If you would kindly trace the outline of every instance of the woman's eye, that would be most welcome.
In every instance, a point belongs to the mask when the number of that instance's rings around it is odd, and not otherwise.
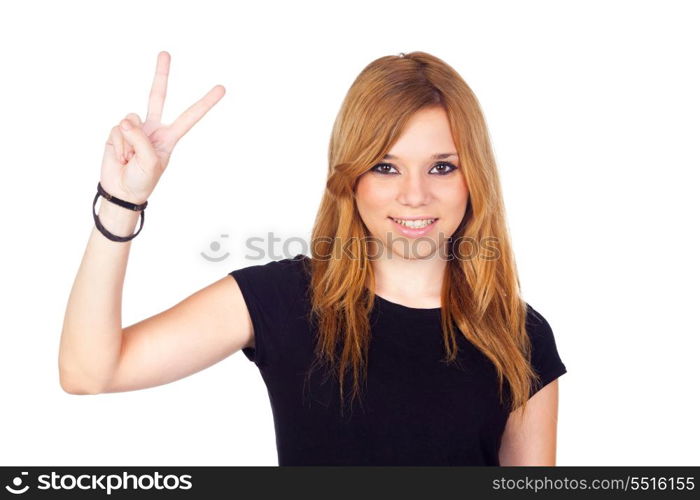
[[[437,169],[436,173],[439,175],[444,175],[448,174],[452,172],[458,168],[453,164],[449,162],[440,162],[434,166],[431,170],[432,171]]]
[[[382,174],[389,174],[394,172],[389,172],[389,169],[396,169],[393,165],[385,163],[380,163],[371,168],[372,171]]]

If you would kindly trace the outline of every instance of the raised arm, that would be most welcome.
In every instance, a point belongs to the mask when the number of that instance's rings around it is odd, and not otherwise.
[[[131,390],[171,381],[198,370],[252,342],[250,319],[235,281],[228,276],[199,291],[168,310],[124,329],[121,320],[122,291],[131,242],[112,242],[93,227],[69,297],[62,329],[59,353],[60,385],[69,393],[90,394],[108,390]],[[148,113],[143,123],[137,114],[130,114],[111,130],[105,146],[100,178],[101,185],[110,194],[135,204],[145,203],[167,166],[175,144],[224,96],[223,86],[216,86],[169,125],[161,124],[171,56],[166,52],[160,52],[148,103]],[[140,215],[101,198],[98,217],[108,231],[119,236],[132,235]]]

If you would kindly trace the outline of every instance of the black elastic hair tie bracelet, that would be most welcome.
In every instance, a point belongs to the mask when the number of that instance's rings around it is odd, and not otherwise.
[[[106,192],[99,181],[96,194],[93,203],[93,217],[97,228],[104,236],[113,241],[121,242],[125,242],[130,240],[137,236],[143,227],[145,216],[144,211],[149,201],[147,201],[139,205],[120,199]],[[95,210],[96,204],[99,196],[103,196],[103,198],[124,208],[135,211],[141,211],[140,225],[138,230],[130,236],[124,237],[115,235],[109,232],[101,223]]]

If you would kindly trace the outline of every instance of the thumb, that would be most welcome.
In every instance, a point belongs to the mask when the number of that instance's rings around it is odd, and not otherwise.
[[[120,123],[120,129],[125,140],[128,143],[133,147],[136,154],[141,162],[145,162],[145,166],[155,166],[158,162],[158,158],[154,150],[150,140],[141,127],[140,123],[135,123],[133,119],[126,117]]]

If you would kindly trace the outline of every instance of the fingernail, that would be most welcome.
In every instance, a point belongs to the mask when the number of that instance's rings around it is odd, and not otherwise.
[[[125,120],[122,120],[120,125],[123,130],[128,130],[132,128],[132,126],[130,122],[128,120],[124,119]]]

